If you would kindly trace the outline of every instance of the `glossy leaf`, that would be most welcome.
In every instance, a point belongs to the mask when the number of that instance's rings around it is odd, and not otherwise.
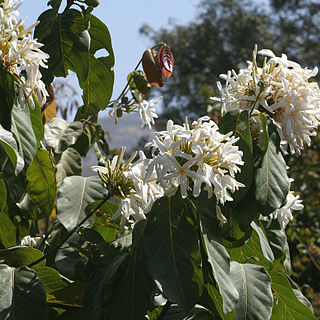
[[[24,162],[23,158],[19,155],[17,143],[12,133],[12,132],[5,130],[0,124],[0,143],[10,160],[14,167],[15,171],[15,175],[18,175],[22,170],[24,166]]]
[[[186,201],[176,197],[164,197],[157,201],[153,206],[151,211],[148,215],[148,223],[145,229],[143,242],[149,271],[154,280],[159,281],[162,287],[164,296],[171,301],[180,305],[186,313],[190,310],[200,298],[203,288],[203,277],[201,269],[201,259],[196,228],[192,221],[192,212]]]
[[[273,297],[271,289],[271,281],[269,276],[265,269],[261,266],[245,263],[247,264],[241,264],[234,261],[231,264],[231,276],[236,287],[239,293],[239,300],[235,307],[235,316],[234,320],[252,319],[259,320],[265,320],[270,318],[271,316],[273,304]]]
[[[25,165],[28,166],[32,163],[37,150],[37,142],[32,126],[29,108],[26,104],[22,106],[15,104],[12,109],[12,128],[11,128],[19,147],[19,152],[25,162]]]
[[[38,218],[50,216],[52,210],[56,195],[56,190],[55,169],[53,165],[52,160],[48,151],[44,150],[38,150],[34,160],[27,170],[26,178],[27,182],[26,188],[28,193],[31,198],[37,205],[40,209],[41,213]]]
[[[88,177],[74,176],[65,178],[60,188],[57,198],[57,217],[67,230],[72,230],[86,215],[85,208],[91,203],[95,201],[101,200],[106,196],[107,192],[99,177],[95,176]]]
[[[37,275],[34,271],[28,268],[24,268],[15,270],[14,275],[14,288],[13,295],[12,308],[14,308],[14,314],[16,319],[32,320],[36,319],[43,320],[47,320],[47,313],[46,296],[45,289],[43,284]]]
[[[81,123],[77,121],[70,124],[62,118],[52,118],[49,122],[45,124],[45,133],[44,135],[48,146],[52,147],[56,153],[60,153],[64,151],[71,146],[76,142],[78,137],[82,134],[83,128]]]
[[[251,263],[258,264],[265,267],[269,271],[273,264],[266,258],[262,252],[261,246],[260,239],[256,231],[253,231],[250,237],[246,243],[242,246],[237,248],[226,248],[232,260],[236,261],[240,263],[245,263],[249,262]]]
[[[0,317],[2,319],[9,319],[15,314],[11,312],[13,307],[12,304],[13,295],[14,275],[14,269],[6,265],[2,264],[0,264]]]
[[[47,320],[47,310],[45,290],[42,283],[34,271],[28,268],[18,269],[12,268],[6,265],[0,265],[0,297],[1,295],[0,304],[0,318],[5,320],[14,319],[35,320],[33,319]]]
[[[72,147],[68,147],[61,155],[61,157],[57,165],[57,171],[56,176],[58,187],[62,184],[63,179],[68,176],[79,175],[81,175],[82,169],[82,162],[80,154],[74,149]]]
[[[274,297],[275,302],[274,303],[273,315],[270,320],[286,319],[291,320],[317,320],[313,313],[309,308],[299,301],[293,291],[289,281],[288,280],[285,275],[277,271],[273,270],[269,272],[271,279],[271,285]]]
[[[155,291],[155,284],[154,282],[146,270],[146,263],[142,246],[142,237],[147,221],[143,220],[135,224],[133,235],[133,246],[129,258],[128,265],[115,284],[112,290],[112,296],[109,301],[107,310],[108,308],[111,319],[125,320],[126,319],[142,319],[153,302],[153,291]]]
[[[201,221],[201,214],[200,219],[201,229],[203,236],[203,245],[206,251],[210,265],[211,265],[212,271],[214,278],[218,285],[219,291],[223,299],[223,312],[226,314],[233,310],[235,305],[239,298],[238,292],[233,284],[230,274],[230,258],[228,253],[222,243],[222,241],[213,234],[210,231],[206,226],[206,224]]]
[[[260,242],[261,250],[265,258],[272,262],[274,261],[274,255],[272,250],[262,228],[258,224],[255,220],[251,224],[252,227],[256,232],[259,238]]]
[[[268,215],[283,205],[290,188],[290,182],[287,173],[286,164],[279,150],[277,151],[276,147],[272,141],[269,141],[269,146],[264,156],[260,166],[256,171],[255,181],[256,189],[255,195],[260,211],[264,215]]]

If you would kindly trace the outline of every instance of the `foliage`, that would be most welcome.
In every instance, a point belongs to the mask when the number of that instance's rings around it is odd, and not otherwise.
[[[61,0],[50,0],[49,9],[40,15],[35,34],[44,46],[31,42],[40,50],[30,49],[35,60],[40,55],[38,63],[29,67],[38,75],[35,83],[41,90],[31,89],[26,85],[32,76],[18,65],[14,68],[1,56],[1,108],[10,115],[0,117],[0,319],[7,319],[152,319],[316,319],[310,304],[290,277],[291,270],[287,239],[280,224],[273,220],[266,222],[265,218],[286,204],[290,183],[285,161],[280,146],[280,132],[270,114],[261,112],[263,144],[258,142],[252,130],[252,110],[231,110],[223,115],[218,125],[207,117],[180,127],[169,120],[166,131],[159,132],[152,143],[153,149],[152,159],[147,159],[141,151],[136,161],[136,152],[124,162],[125,147],[112,159],[102,128],[97,124],[98,112],[110,107],[116,119],[122,111],[139,111],[144,124],[151,125],[153,121],[153,103],[145,100],[150,90],[146,74],[135,70],[129,75],[127,85],[117,101],[110,102],[114,79],[112,70],[114,59],[110,35],[106,26],[91,13],[100,1],[68,1],[65,9],[60,13]],[[75,72],[83,92],[83,103],[72,123],[56,117],[48,119],[44,112],[43,95],[55,77],[66,77],[70,69]],[[169,47],[162,43],[148,50],[158,50],[152,63],[161,69],[159,76],[170,77],[173,70],[173,56]],[[101,166],[93,167],[99,176],[81,177],[81,159],[90,149],[94,148]],[[12,2],[0,2],[0,9],[7,5],[5,28],[0,29],[3,34],[18,22],[10,15]],[[95,53],[104,47],[110,55],[96,58]],[[30,34],[22,32],[21,40]],[[132,98],[126,96],[131,88]]]

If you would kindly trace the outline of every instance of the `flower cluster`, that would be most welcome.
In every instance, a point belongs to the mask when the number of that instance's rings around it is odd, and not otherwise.
[[[149,101],[145,100],[142,94],[132,90],[132,94],[135,100],[135,101],[130,107],[123,105],[116,100],[113,104],[111,109],[109,115],[115,119],[115,123],[117,123],[117,119],[119,112],[121,115],[123,111],[127,111],[128,108],[132,112],[138,112],[141,120],[141,128],[148,126],[150,130],[152,125],[155,123],[154,119],[158,118],[158,116],[155,109],[155,105],[160,101],[162,97],[155,98]]]
[[[155,169],[160,185],[167,189],[171,187],[175,187],[180,186],[181,194],[183,198],[187,197],[187,192],[192,190],[194,198],[200,195],[202,183],[205,189],[208,193],[208,199],[214,194],[216,196],[217,202],[223,204],[227,201],[233,201],[230,192],[234,192],[239,188],[245,185],[235,180],[235,174],[240,171],[239,166],[243,165],[242,157],[242,153],[235,144],[238,139],[232,136],[232,132],[225,135],[221,134],[216,123],[205,116],[192,123],[191,127],[186,120],[184,126],[176,125],[170,119],[167,124],[167,130],[158,133],[152,143],[148,144],[153,147],[153,159],[150,164],[146,177],[148,178]]]
[[[234,192],[244,185],[235,179],[235,174],[240,171],[239,166],[243,165],[242,153],[234,143],[238,140],[229,133],[225,135],[219,133],[217,124],[208,117],[202,117],[190,126],[186,120],[185,126],[175,125],[170,119],[167,124],[167,130],[158,132],[152,142],[148,144],[153,150],[153,159],[147,159],[141,150],[139,154],[139,159],[122,169],[121,175],[132,182],[132,188],[118,197],[121,201],[118,210],[112,219],[118,218],[121,214],[121,226],[124,226],[127,221],[131,222],[130,217],[135,221],[145,219],[145,214],[150,211],[155,200],[175,189],[179,186],[182,197],[186,198],[190,190],[195,198],[200,194],[202,185],[204,185],[204,190],[208,192],[208,199],[214,194],[217,200],[217,204],[222,204],[233,199],[229,193]],[[94,171],[98,171],[107,188],[111,190],[111,177],[117,176],[113,172],[118,171],[116,163],[120,163],[117,155],[108,167],[93,167]],[[217,205],[218,218],[222,222],[226,222]],[[110,178],[105,175],[109,174]]]
[[[219,81],[217,85],[220,91],[221,97],[211,99],[222,102],[222,114],[234,109],[250,110],[251,114],[255,111],[263,112],[267,114],[272,118],[278,129],[282,142],[282,149],[285,150],[288,145],[292,154],[300,154],[305,144],[310,145],[310,137],[317,134],[312,130],[319,126],[320,112],[320,90],[317,83],[310,81],[318,72],[317,67],[312,70],[306,68],[302,68],[298,63],[288,60],[285,54],[278,58],[270,49],[264,49],[257,52],[257,46],[253,52],[253,61],[248,63],[247,68],[241,69],[238,74],[233,70],[223,75],[219,76],[226,81],[224,89]],[[257,54],[265,56],[262,67],[258,67],[256,59]]]
[[[119,200],[120,200],[119,208],[112,218],[113,221],[121,216],[120,226],[124,227],[127,222],[132,223],[146,218],[145,214],[149,212],[155,200],[163,196],[163,189],[155,182],[157,181],[155,172],[152,173],[148,179],[144,178],[151,159],[147,159],[142,151],[139,152],[139,159],[133,163],[130,163],[136,154],[133,154],[123,167],[121,164],[125,150],[123,147],[118,156],[115,156],[112,161],[108,161],[106,167],[96,166],[92,167],[93,170],[98,172],[109,192]]]
[[[0,5],[0,18],[1,22],[0,31],[0,67],[5,69],[14,75],[19,86],[23,90],[19,90],[19,98],[21,102],[28,100],[32,93],[36,94],[41,105],[45,103],[47,92],[44,84],[41,80],[41,74],[39,70],[39,66],[46,67],[46,63],[49,56],[40,49],[43,45],[35,39],[32,39],[31,33],[33,28],[37,25],[37,23],[25,29],[23,25],[25,20],[17,20],[18,15],[17,8],[22,4],[12,0],[4,0]],[[33,105],[32,98],[28,102]]]

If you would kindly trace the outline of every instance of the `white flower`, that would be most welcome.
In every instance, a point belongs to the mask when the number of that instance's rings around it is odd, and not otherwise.
[[[132,92],[136,99],[138,104],[138,112],[141,119],[141,127],[148,126],[150,130],[152,125],[155,123],[153,119],[158,118],[158,116],[155,109],[155,105],[160,101],[162,97],[159,97],[155,99],[153,99],[149,101],[144,100],[141,94],[134,91]]]
[[[113,160],[108,162],[107,167],[93,166],[92,170],[97,171],[99,175],[104,177],[105,184],[108,186],[108,178],[110,182],[116,174],[111,174],[120,170],[125,181],[130,181],[130,190],[126,194],[122,191],[122,195],[117,197],[120,201],[118,209],[111,219],[111,220],[115,220],[121,217],[120,226],[122,229],[127,223],[134,224],[135,222],[146,218],[146,214],[150,211],[154,202],[164,194],[162,187],[158,184],[155,171],[152,172],[147,179],[146,175],[147,169],[151,160],[146,158],[142,151],[139,152],[139,159],[131,164],[132,156],[128,161],[126,166],[122,167],[121,164],[124,152],[123,148],[119,155],[119,156],[114,157]]]
[[[146,178],[155,168],[158,174],[158,181],[166,190],[173,186],[180,187],[181,194],[183,198],[187,197],[187,190],[192,191],[195,198],[200,195],[202,183],[205,185],[204,189],[208,191],[208,198],[215,194],[218,203],[224,204],[225,202],[233,200],[229,193],[235,191],[244,185],[235,180],[235,174],[240,171],[239,165],[243,165],[242,154],[238,147],[233,144],[238,140],[232,136],[232,132],[226,135],[219,134],[218,127],[209,117],[203,117],[189,125],[186,119],[184,126],[174,125],[170,119],[167,125],[167,131],[158,132],[151,145],[153,148],[153,159],[149,166]]]
[[[285,205],[282,207],[276,210],[268,216],[266,217],[261,216],[260,218],[261,220],[270,221],[270,223],[272,219],[277,219],[282,229],[284,230],[289,222],[293,220],[292,210],[302,210],[303,208],[302,200],[299,199],[299,196],[295,196],[293,192],[291,191],[290,191],[287,196]]]
[[[281,144],[283,148],[288,145],[292,154],[300,154],[305,144],[309,145],[311,136],[315,135],[314,129],[318,127],[320,123],[320,91],[318,83],[308,81],[318,73],[317,68],[311,69],[303,68],[297,63],[289,60],[283,53],[281,57],[276,57],[274,53],[269,49],[265,49],[258,51],[256,47],[253,53],[253,61],[248,63],[248,67],[241,70],[237,73],[233,70],[220,77],[226,81],[224,89],[219,81],[217,85],[220,92],[220,98],[213,97],[212,100],[219,101],[222,105],[222,114],[234,109],[248,110],[252,113],[257,112],[264,112],[271,116],[278,129],[282,141]],[[257,53],[266,57],[262,67],[257,67],[256,57]]]
[[[38,241],[42,238],[40,237],[32,237],[29,235],[26,236],[21,239],[20,245],[23,246],[27,246],[32,247],[36,246],[37,242]]]
[[[25,30],[23,24],[25,21],[15,19],[18,15],[17,10],[21,3],[18,3],[13,0],[6,0],[0,4],[0,18],[1,22],[0,31],[0,63],[10,72],[19,77],[19,81],[17,83],[24,91],[25,101],[29,101],[32,108],[33,104],[32,99],[29,99],[32,93],[36,95],[41,105],[45,104],[47,93],[44,84],[41,79],[41,74],[39,70],[39,66],[46,68],[46,63],[49,56],[40,49],[43,45],[31,37],[32,29],[39,23],[36,23]]]

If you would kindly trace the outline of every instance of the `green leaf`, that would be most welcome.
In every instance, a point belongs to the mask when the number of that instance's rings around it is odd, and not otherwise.
[[[59,161],[57,164],[57,171],[56,176],[58,188],[62,183],[64,178],[68,176],[79,175],[81,175],[82,169],[82,162],[80,154],[74,149],[71,147],[69,147],[62,153]]]
[[[256,189],[255,195],[260,210],[263,215],[268,215],[283,205],[290,188],[290,182],[287,173],[286,164],[280,152],[276,148],[276,147],[270,139],[268,149],[265,154],[261,163],[260,167],[257,168],[255,179]]]
[[[234,261],[231,264],[231,276],[236,287],[239,293],[239,300],[235,307],[235,320],[251,319],[260,320],[265,320],[270,318],[271,316],[273,304],[273,297],[271,289],[271,283],[269,275],[262,266],[251,264],[241,264]]]
[[[261,214],[259,212],[258,214],[258,209],[254,194],[255,187],[253,183],[248,192],[244,198],[243,197],[239,203],[238,203],[236,207],[232,207],[232,211],[231,215],[237,222],[239,227],[242,232],[246,233],[251,226],[251,222]]]
[[[85,319],[90,320],[100,320],[101,316],[102,298],[106,287],[110,282],[118,270],[121,265],[127,257],[128,253],[124,253],[115,257],[111,260],[107,266],[89,286],[86,292],[85,299],[85,306],[86,308]]]
[[[309,308],[299,301],[294,292],[292,288],[290,283],[284,274],[274,270],[271,270],[269,273],[271,277],[271,286],[275,300],[271,320],[277,320],[282,319],[289,320],[287,319],[298,320],[317,320],[313,313]]]
[[[0,259],[1,259],[5,260],[6,264],[7,264],[13,267],[18,267],[25,266],[37,260],[43,256],[42,252],[39,250],[31,247],[19,246],[14,246],[16,247],[12,247],[5,249],[0,250]],[[36,266],[44,266],[45,264],[45,260],[44,260],[35,265]]]
[[[83,256],[81,256],[79,252],[70,246],[67,247],[59,250],[58,251],[55,258],[55,266],[58,271],[63,275],[66,277],[73,279],[75,276],[76,271],[79,266],[84,266],[87,261]]]
[[[108,303],[109,307],[107,308],[112,319],[142,319],[151,305],[152,305],[153,295],[153,291],[155,291],[155,286],[154,282],[146,270],[146,264],[142,244],[142,237],[147,221],[143,220],[135,224],[133,235],[133,246],[129,258],[128,265],[123,273],[116,282],[112,290],[112,296]]]
[[[0,242],[5,248],[16,245],[16,228],[11,220],[5,211],[0,211]]]
[[[74,281],[74,282],[67,284],[69,285],[64,288],[59,290],[54,291],[52,294],[48,295],[47,302],[53,304],[60,305],[63,309],[64,305],[66,307],[83,307],[83,301],[86,289],[87,289],[88,283],[87,281]]]
[[[45,290],[42,283],[34,271],[28,268],[19,269],[15,269],[5,265],[0,265],[0,311],[0,318],[5,320],[14,319],[35,320],[33,319],[47,320],[47,310]]]
[[[204,294],[201,299],[200,304],[205,306],[206,307],[212,312],[217,311],[221,319],[226,320],[233,320],[234,318],[234,311],[231,312],[227,314],[224,314],[223,309],[223,299],[221,295],[215,286],[209,283],[206,283],[205,286]]]
[[[251,153],[253,152],[253,148],[249,120],[249,114],[247,110],[243,111],[238,109],[227,112],[220,120],[219,123],[219,131],[224,134],[226,134],[232,131],[236,137],[241,137],[245,142],[248,146]]]
[[[15,175],[18,175],[22,170],[24,166],[24,162],[23,158],[19,155],[17,143],[12,133],[12,132],[5,130],[0,124],[0,143],[4,150],[8,156],[15,169]]]
[[[36,153],[37,149],[37,143],[35,135],[33,129],[31,120],[30,115],[29,107],[26,105],[18,106],[16,101],[12,109],[12,126],[11,128],[19,147],[20,154],[24,160],[26,166],[29,166],[32,162]]]
[[[210,232],[206,225],[201,219],[201,214],[200,216],[200,224],[203,237],[203,245],[207,254],[209,262],[211,266],[214,278],[218,285],[220,293],[223,299],[223,312],[226,314],[233,310],[235,305],[239,298],[239,296],[230,276],[230,258],[228,253],[225,248],[220,239]]]
[[[0,212],[3,212],[6,207],[7,203],[7,191],[5,183],[1,176],[0,177]]]
[[[79,113],[85,118],[90,114],[94,114],[101,110],[105,109],[111,97],[113,91],[114,73],[112,69],[114,65],[114,57],[109,30],[103,22],[93,15],[88,15],[90,25],[89,32],[91,39],[91,44],[89,52],[89,63],[88,76],[83,84],[79,83],[83,91],[83,99],[86,109],[80,108]],[[95,55],[100,50],[106,51],[107,56],[103,56],[96,58]]]
[[[28,193],[31,198],[37,205],[40,209],[41,213],[38,218],[50,216],[52,210],[56,195],[56,190],[55,169],[53,165],[52,160],[48,151],[46,150],[38,150],[32,164],[28,167],[26,175],[27,184],[26,188]]]
[[[69,177],[66,177],[63,182],[58,193],[57,200],[57,217],[67,230],[72,230],[86,215],[85,208],[91,203],[98,200],[102,200],[106,196],[107,192],[99,177],[94,176],[88,177],[73,176]]]
[[[83,89],[83,96],[84,106],[79,109],[80,118],[85,118],[89,115],[95,114],[100,110],[106,107],[110,99],[113,90],[114,74],[112,69],[114,64],[114,58],[109,31],[107,27],[97,18],[90,14],[83,15],[80,11],[69,9],[60,14],[56,14],[57,9],[53,9],[46,12],[39,17],[40,23],[36,29],[35,36],[41,36],[41,41],[44,45],[43,50],[50,55],[48,62],[48,69],[41,70],[45,84],[52,83],[53,76],[59,77],[60,76],[67,77],[69,69],[77,74],[80,87]],[[104,55],[99,58],[95,57],[96,52],[101,49],[105,51]],[[50,26],[50,32],[48,32],[48,26]],[[40,35],[45,32],[45,36]]]
[[[44,136],[48,146],[52,147],[56,153],[60,153],[64,151],[71,146],[76,142],[78,137],[82,134],[83,128],[81,123],[77,121],[70,124],[62,118],[52,118],[49,122],[45,124],[45,131]]]
[[[275,259],[277,259],[283,256],[284,254],[286,249],[287,239],[286,235],[284,231],[280,229],[274,229],[273,230],[272,225],[269,227],[265,227],[264,229],[266,233],[269,243],[274,255]]]
[[[243,153],[242,160],[244,161],[244,165],[241,166],[241,172],[236,175],[236,180],[244,184],[246,186],[238,189],[236,192],[232,194],[233,201],[228,205],[232,206],[236,206],[241,199],[247,194],[251,184],[253,177],[253,168],[252,157],[253,147],[250,128],[248,111],[242,111],[238,109],[226,113],[219,121],[219,129],[221,133],[226,134],[232,131],[235,137],[237,137],[240,139],[235,143]]]
[[[246,263],[248,260],[252,263],[261,265],[265,267],[268,271],[272,268],[272,264],[264,255],[261,248],[260,239],[256,231],[253,230],[251,236],[248,240],[243,246],[236,248],[227,248],[231,259],[240,263]]]
[[[252,228],[255,230],[259,237],[260,242],[261,250],[265,258],[272,262],[274,261],[274,256],[273,251],[272,251],[268,241],[262,229],[255,220],[251,224]]]
[[[40,143],[43,139],[44,133],[44,128],[42,120],[41,108],[39,103],[36,97],[32,96],[33,101],[35,106],[34,107],[34,108],[29,107],[30,113],[30,117],[32,125],[33,130],[36,138],[37,144],[37,148],[39,148],[40,144]]]
[[[288,281],[289,281],[293,291],[296,296],[300,302],[304,304],[307,307],[313,312],[313,308],[311,302],[303,295],[298,286],[286,273],[285,275],[286,277]]]
[[[21,269],[14,270],[14,281],[13,300],[11,306],[12,310],[12,314],[15,315],[15,319],[33,320],[36,319],[43,320],[47,320],[47,313],[46,296],[45,289],[42,282],[34,271],[28,268]]]
[[[6,68],[1,68],[0,71],[0,103],[1,107],[0,118],[0,125],[7,130],[11,130],[11,112],[15,99],[16,95],[15,84],[15,80],[13,74],[6,70]]]
[[[207,309],[199,305],[193,307],[191,311],[187,313],[179,306],[177,305],[172,305],[166,314],[165,318],[163,319],[168,320],[192,320],[192,319],[197,320],[216,319],[212,317]]]
[[[97,133],[96,124],[90,123],[86,123],[84,126],[83,132],[82,133],[77,140],[77,141],[73,146],[74,149],[77,150],[82,157],[85,157],[91,147],[96,140],[97,136]]]
[[[103,238],[107,242],[111,242],[115,240],[117,235],[121,233],[124,230],[120,230],[119,224],[116,221],[111,223],[110,218],[114,215],[118,208],[118,205],[112,202],[108,201],[103,204],[100,208],[93,216],[94,218],[93,229],[99,233]],[[99,201],[91,204],[86,208],[86,212],[88,213],[96,207],[99,203]]]
[[[54,9],[57,11],[58,11],[61,4],[62,0],[51,0],[48,2],[48,6],[49,5]]]
[[[199,247],[197,230],[192,220],[193,213],[188,202],[177,197],[165,197],[155,202],[150,213],[148,215],[148,222],[144,234],[143,242],[149,271],[154,280],[159,281],[162,286],[164,296],[171,301],[180,305],[186,313],[190,311],[200,298],[203,288],[203,277],[201,267],[201,257]]]
[[[37,265],[33,267],[33,268],[44,285],[47,294],[51,294],[58,290],[60,290],[66,287],[67,287],[67,282],[63,281],[59,272],[52,268],[45,266],[39,266]]]
[[[10,318],[12,319],[11,315],[15,315],[11,313],[12,305],[13,294],[14,276],[14,269],[6,265],[2,264],[0,264],[0,314],[0,318],[5,320]]]

